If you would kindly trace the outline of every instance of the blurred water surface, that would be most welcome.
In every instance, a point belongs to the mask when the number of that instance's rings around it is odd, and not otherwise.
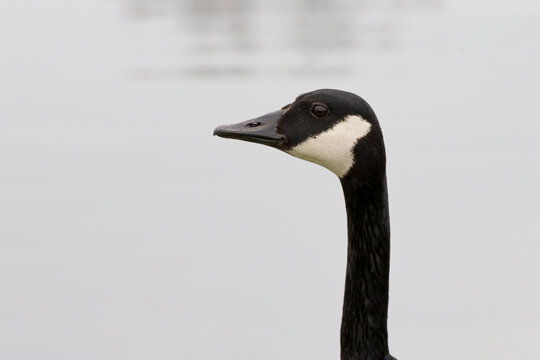
[[[235,76],[261,74],[268,75],[311,76],[314,72],[328,76],[350,74],[354,69],[356,55],[367,53],[381,54],[401,46],[403,41],[403,32],[408,28],[403,18],[408,14],[421,13],[425,15],[437,10],[441,5],[438,0],[408,1],[343,1],[307,0],[294,2],[282,1],[271,2],[240,0],[219,1],[215,0],[191,1],[159,1],[133,0],[126,3],[127,12],[134,18],[144,21],[175,21],[177,34],[170,45],[178,52],[174,63],[159,69],[154,66],[147,68],[145,74],[168,76],[175,75],[207,76],[228,75]]]
[[[379,115],[387,145],[392,227],[392,259],[389,327],[391,352],[400,359],[536,358],[540,319],[540,290],[533,284],[540,269],[538,207],[540,192],[538,97],[540,86],[540,6],[534,1],[296,1],[137,1],[33,1],[0,3],[0,236],[0,359],[338,359],[339,333],[346,253],[345,211],[339,182],[330,172],[269,148],[211,137],[215,125],[245,120],[288,104],[300,93],[323,87],[346,89],[364,97]]]

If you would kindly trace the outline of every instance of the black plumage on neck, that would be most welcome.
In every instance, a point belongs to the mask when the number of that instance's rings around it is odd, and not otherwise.
[[[348,248],[345,290],[341,331],[341,360],[374,360],[393,359],[389,354],[387,327],[390,248],[390,229],[384,144],[378,142],[377,147],[367,139],[356,146],[355,153],[362,156],[354,165],[346,176],[341,179],[346,204],[348,231]],[[361,162],[367,151],[373,152],[369,162]]]

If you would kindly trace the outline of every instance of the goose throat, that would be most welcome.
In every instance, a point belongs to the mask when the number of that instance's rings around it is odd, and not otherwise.
[[[355,161],[353,150],[358,141],[369,133],[371,129],[371,124],[360,116],[356,115],[349,115],[328,130],[309,138],[287,151],[290,155],[321,165],[336,174],[339,178],[343,178],[353,166]]]

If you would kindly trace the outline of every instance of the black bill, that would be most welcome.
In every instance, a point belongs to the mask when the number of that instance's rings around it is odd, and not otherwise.
[[[277,133],[276,128],[277,123],[283,113],[282,109],[274,112],[269,113],[257,118],[236,124],[218,126],[215,130],[213,134],[222,137],[236,139],[263,144],[276,147],[284,140],[284,136]]]

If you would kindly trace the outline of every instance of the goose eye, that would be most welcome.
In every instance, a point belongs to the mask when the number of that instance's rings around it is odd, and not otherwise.
[[[314,104],[311,109],[312,114],[319,118],[325,117],[328,113],[329,111],[327,107],[325,105],[321,104]]]

